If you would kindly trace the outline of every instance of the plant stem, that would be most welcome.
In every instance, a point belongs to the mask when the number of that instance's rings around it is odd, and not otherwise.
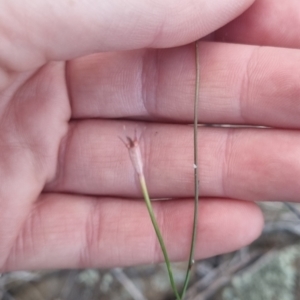
[[[124,143],[128,150],[131,161],[136,173],[139,178],[142,191],[148,212],[158,239],[165,261],[171,285],[172,288],[177,300],[182,300],[178,292],[175,284],[170,262],[163,238],[159,229],[155,216],[152,206],[147,187],[144,175],[143,168],[143,164],[142,157],[137,137],[136,130],[134,139],[127,136],[127,141],[120,140]]]
[[[181,300],[181,298],[178,292],[175,284],[173,275],[170,262],[163,238],[160,231],[155,217],[150,198],[148,192],[145,179],[143,174],[139,174],[139,178],[141,186],[142,191],[148,211],[155,231],[160,245],[163,253],[164,259],[166,264],[167,270],[172,288],[177,300]]]
[[[194,263],[194,253],[196,241],[197,233],[198,214],[199,190],[199,183],[198,160],[198,115],[199,93],[200,67],[199,66],[199,48],[197,40],[195,43],[195,54],[196,70],[195,87],[194,110],[194,215],[192,237],[188,265],[185,279],[183,289],[181,295],[181,299],[183,299],[185,295],[187,289],[191,274],[191,270]]]

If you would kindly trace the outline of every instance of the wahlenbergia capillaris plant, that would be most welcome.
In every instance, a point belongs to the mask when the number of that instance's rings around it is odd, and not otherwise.
[[[193,141],[194,147],[194,206],[194,212],[193,227],[191,243],[190,252],[187,270],[184,284],[183,289],[181,295],[181,299],[184,299],[185,294],[190,278],[191,274],[191,270],[194,263],[194,255],[197,233],[198,214],[199,194],[199,183],[198,160],[198,117],[199,95],[200,69],[199,52],[199,46],[197,40],[195,43],[195,67],[196,71],[195,80],[195,87],[194,110],[194,143]]]
[[[138,176],[141,188],[148,212],[156,234],[164,257],[172,289],[175,295],[177,300],[183,299],[190,279],[192,267],[194,263],[194,253],[196,241],[198,217],[199,186],[198,163],[198,137],[197,139],[198,131],[198,119],[199,85],[200,74],[199,61],[199,50],[198,42],[195,43],[195,60],[196,64],[195,87],[194,110],[194,162],[193,166],[194,172],[194,214],[192,234],[191,244],[188,264],[183,289],[180,295],[176,287],[168,253],[161,233],[157,222],[154,213],[149,195],[143,170],[143,163],[138,139],[136,133],[134,139],[127,137],[127,144],[125,141],[124,143],[128,149],[129,154],[131,161],[136,173]]]

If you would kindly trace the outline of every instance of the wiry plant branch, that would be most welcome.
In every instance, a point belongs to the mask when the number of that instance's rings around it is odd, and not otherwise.
[[[191,274],[191,270],[194,263],[194,255],[197,233],[198,214],[199,192],[199,183],[198,160],[198,117],[199,95],[200,68],[199,63],[199,48],[197,40],[195,43],[195,57],[196,65],[195,88],[194,111],[194,198],[194,213],[193,228],[189,259],[188,264],[186,276],[182,293],[181,294],[181,299],[183,299],[190,279]]]

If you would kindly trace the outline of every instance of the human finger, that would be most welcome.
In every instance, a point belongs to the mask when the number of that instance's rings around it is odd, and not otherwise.
[[[297,0],[288,0],[284,1],[276,0],[257,0],[250,9],[231,22],[215,32],[214,37],[217,40],[225,42],[252,44],[258,45],[296,48],[300,48],[300,43],[298,29],[300,25],[300,2]]]
[[[60,194],[43,195],[24,225],[5,265],[1,271],[28,269],[72,268],[127,266],[162,261],[162,255],[153,228],[143,201],[134,201],[126,199],[110,198],[80,197]],[[226,199],[201,200],[199,210],[199,219],[196,252],[196,258],[203,258],[235,250],[253,241],[261,232],[263,221],[261,211],[255,204]],[[190,243],[193,216],[193,199],[183,199],[175,201],[164,201],[154,202],[153,205],[170,257],[173,261],[187,259]]]
[[[150,196],[154,198],[171,198],[192,197],[194,193],[193,142],[193,127],[186,125],[156,124],[137,122],[93,120],[73,122],[68,136],[62,145],[59,157],[58,171],[55,177],[45,189],[50,192],[58,192],[95,195],[105,195],[123,197],[141,197],[140,187],[128,154],[128,150],[119,139],[119,137],[133,136],[136,129],[141,138],[139,142],[143,158],[145,175],[149,188]],[[300,149],[300,136],[298,131],[267,129],[241,128],[208,128],[200,127],[199,132],[199,142],[198,146],[199,158],[200,193],[202,197],[230,198],[253,201],[299,201],[300,187],[297,180],[300,175],[300,166],[298,158]]]
[[[217,0],[207,2],[206,0],[194,1],[136,1],[125,2],[117,0],[95,1],[66,1],[62,2],[52,1],[13,1],[7,0],[0,3],[0,24],[1,40],[0,63],[2,69],[10,72],[27,70],[38,67],[51,60],[66,60],[89,53],[149,47],[168,47],[188,43],[201,37],[230,21],[250,6],[254,0],[243,0],[239,1],[229,0],[225,1]]]
[[[195,88],[195,45],[190,45],[177,48],[160,50],[142,50],[129,52],[102,54],[93,55],[70,62],[67,69],[67,74],[70,99],[72,106],[72,118],[120,118],[143,119],[155,121],[190,123],[193,121],[194,92]],[[300,92],[299,85],[300,51],[296,50],[279,48],[247,46],[243,45],[201,42],[199,46],[200,70],[199,123],[208,123],[261,125],[284,128],[299,128],[300,124],[298,104]]]

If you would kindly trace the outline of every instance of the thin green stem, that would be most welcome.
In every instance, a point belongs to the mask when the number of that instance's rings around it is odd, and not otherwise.
[[[141,186],[142,191],[148,211],[155,231],[160,245],[163,253],[164,259],[166,264],[167,270],[172,288],[177,300],[181,300],[181,298],[177,290],[174,279],[168,254],[166,249],[162,235],[160,231],[155,217],[150,198],[148,192],[145,179],[143,175],[139,173],[139,178]]]
[[[195,43],[195,54],[196,70],[195,87],[194,110],[194,195],[195,199],[194,204],[194,215],[192,237],[188,265],[185,279],[183,289],[181,295],[181,299],[183,299],[185,295],[187,289],[191,274],[191,270],[194,263],[194,255],[196,240],[197,233],[198,213],[199,191],[199,183],[198,160],[198,115],[199,93],[200,70],[199,63],[199,48],[197,40]]]

